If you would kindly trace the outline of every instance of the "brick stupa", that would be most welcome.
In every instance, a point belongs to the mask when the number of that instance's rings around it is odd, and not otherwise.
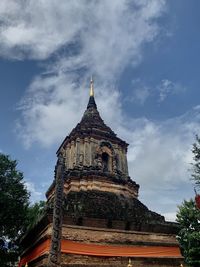
[[[148,209],[138,198],[139,185],[129,177],[127,159],[127,152],[128,144],[117,136],[103,121],[97,109],[94,96],[93,81],[91,81],[90,96],[87,108],[80,122],[63,141],[57,152],[58,159],[55,172],[55,179],[46,193],[47,201],[47,207],[44,215],[38,222],[23,238],[21,242],[24,248],[21,258],[20,267],[25,265],[37,267],[56,266],[70,266],[79,267],[88,266],[92,267],[125,266],[132,261],[132,266],[167,267],[180,266],[182,258],[176,238],[177,223],[166,222],[164,217]]]

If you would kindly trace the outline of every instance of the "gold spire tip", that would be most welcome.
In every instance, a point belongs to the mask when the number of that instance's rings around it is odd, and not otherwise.
[[[90,87],[90,96],[94,96],[94,82],[92,77],[91,76]]]

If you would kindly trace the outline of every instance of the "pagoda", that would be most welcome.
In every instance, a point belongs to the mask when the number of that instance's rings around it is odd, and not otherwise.
[[[127,266],[131,259],[132,266],[167,267],[180,266],[183,260],[176,237],[178,227],[176,223],[166,222],[164,217],[148,209],[138,198],[139,185],[129,177],[127,158],[128,144],[117,136],[103,121],[98,111],[94,95],[94,85],[91,79],[89,102],[81,120],[61,144],[57,152],[58,160],[56,164],[54,179],[46,193],[47,201],[47,207],[43,216],[33,228],[22,238],[21,243],[24,248],[19,265],[21,267],[26,265],[36,267],[71,266],[77,267],[90,266],[98,266],[102,267],[115,266]]]

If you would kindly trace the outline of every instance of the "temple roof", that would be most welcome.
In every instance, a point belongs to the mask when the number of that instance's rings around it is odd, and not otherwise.
[[[98,111],[94,96],[94,93],[93,82],[91,79],[90,94],[90,95],[87,107],[80,122],[77,125],[65,139],[61,145],[59,149],[64,145],[64,146],[69,142],[66,142],[78,138],[91,137],[99,139],[111,141],[118,144],[122,145],[123,147],[127,147],[128,145],[127,143],[118,137],[117,136],[112,129],[105,124]]]

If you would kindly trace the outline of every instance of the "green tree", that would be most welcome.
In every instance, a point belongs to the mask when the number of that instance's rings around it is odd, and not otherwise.
[[[194,181],[197,187],[200,188],[200,139],[198,135],[196,135],[196,141],[193,145],[192,151],[194,156],[193,155],[194,163],[192,163],[193,168],[192,169],[192,178]]]
[[[7,261],[15,261],[18,254],[18,246],[17,241],[20,235],[24,232],[27,222],[27,216],[29,201],[29,194],[25,185],[23,181],[23,174],[17,170],[17,161],[12,159],[8,156],[0,153],[0,266],[10,266]]]
[[[195,201],[191,199],[191,200],[187,201],[185,200],[179,208],[177,215],[177,222],[179,223],[180,229],[178,236],[178,240],[182,251],[182,253],[188,266],[195,267],[199,267],[200,265],[200,212],[196,205]]]
[[[32,228],[45,213],[46,209],[46,202],[44,201],[40,201],[33,204],[34,205],[29,206],[27,214],[27,229],[28,229]]]
[[[193,267],[200,266],[200,210],[195,201],[191,199],[191,200],[187,201],[185,200],[179,208],[177,215],[177,221],[180,226],[180,230],[178,236],[178,238],[182,252],[185,258],[185,261],[188,265]],[[192,147],[193,157],[194,162],[192,164],[192,171],[191,176],[194,181],[197,188],[200,188],[200,138],[196,134],[196,140]],[[196,200],[198,198],[196,195]]]

